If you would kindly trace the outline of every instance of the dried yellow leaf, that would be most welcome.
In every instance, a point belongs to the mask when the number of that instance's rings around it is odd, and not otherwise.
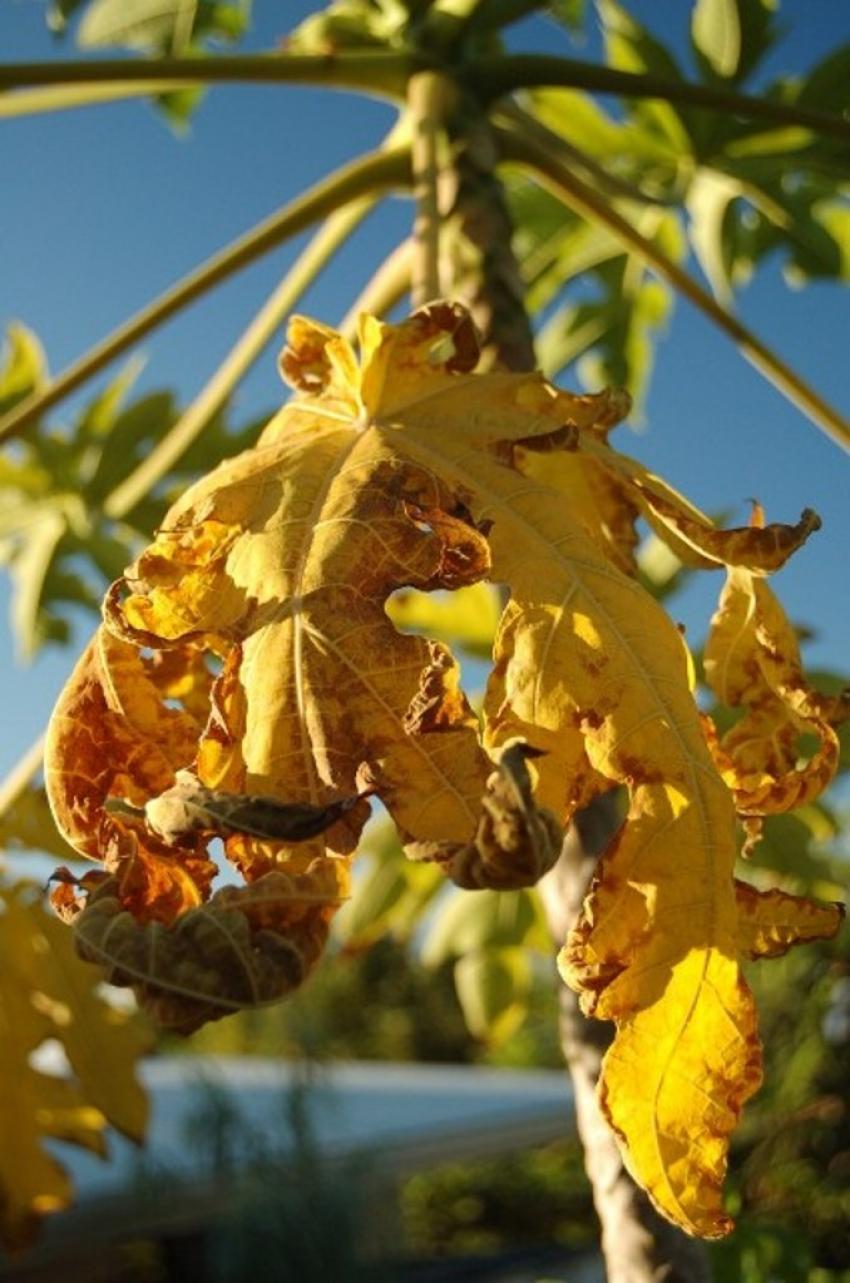
[[[456,304],[432,304],[398,327],[362,318],[359,355],[335,332],[301,317],[292,321],[281,369],[296,392],[253,449],[223,465],[174,504],[154,542],[108,594],[104,629],[60,702],[51,735],[49,785],[59,824],[79,850],[104,860],[109,874],[76,903],[78,944],[175,1028],[188,1028],[238,1006],[274,1000],[299,982],[317,956],[340,899],[368,806],[358,794],[377,793],[395,821],[409,856],[434,860],[463,886],[507,888],[530,884],[555,860],[563,824],[594,795],[619,785],[629,792],[629,810],[560,959],[587,1012],[618,1022],[599,1090],[630,1167],[664,1214],[690,1232],[714,1237],[730,1230],[721,1195],[728,1137],[762,1072],[754,1006],[740,972],[739,952],[767,954],[836,929],[838,911],[735,888],[736,802],[712,754],[692,693],[687,652],[679,632],[634,576],[634,520],[641,513],[686,562],[736,565],[749,582],[779,565],[818,523],[812,514],[793,527],[722,531],[657,478],[609,447],[606,434],[626,408],[622,393],[569,396],[537,375],[475,374],[479,346],[468,314]],[[458,665],[443,643],[397,632],[386,606],[398,589],[449,590],[487,580],[511,593],[496,635],[482,734],[460,686]],[[756,629],[763,679],[798,717],[812,717],[810,697],[782,665]],[[229,831],[225,851],[250,885],[210,895],[203,844],[211,831]],[[256,798],[291,818],[307,816],[306,829],[257,827]],[[207,650],[223,663],[209,684],[200,664]],[[145,809],[145,817],[116,814],[122,803]]]
[[[720,771],[734,794],[740,814],[757,818],[812,802],[831,781],[837,766],[839,747],[834,725],[850,716],[850,696],[824,697],[810,688],[804,677],[796,636],[771,588],[740,567],[729,571],[705,650],[706,679],[719,699],[730,707],[744,709],[743,715],[718,743],[710,736]],[[804,734],[814,735],[819,746],[809,759],[801,758],[799,743]]]
[[[37,887],[20,884],[0,893],[0,947],[4,965],[0,981],[0,1027],[3,1033],[0,1073],[0,1241],[17,1248],[31,1239],[41,1216],[66,1207],[72,1199],[72,1185],[60,1161],[42,1145],[46,1138],[67,1140],[105,1156],[107,1123],[137,1142],[144,1134],[148,1104],[134,1073],[136,1059],[146,1048],[149,1036],[137,1019],[111,1007],[97,992],[102,975],[76,959],[68,931],[39,905]],[[48,1039],[58,1040],[70,1061],[69,1077],[41,1070],[32,1058],[38,1049]]]

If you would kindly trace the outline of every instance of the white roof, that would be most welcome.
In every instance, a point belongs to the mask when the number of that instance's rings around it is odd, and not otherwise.
[[[294,1085],[306,1084],[312,1140],[325,1158],[334,1162],[362,1153],[396,1171],[412,1171],[453,1159],[473,1159],[538,1144],[571,1134],[574,1128],[572,1093],[566,1072],[505,1070],[497,1068],[376,1062],[333,1062],[321,1065],[292,1063],[258,1058],[175,1056],[143,1061],[141,1075],[151,1098],[151,1117],[144,1157],[152,1167],[190,1176],[208,1169],[203,1136],[197,1144],[198,1129],[203,1132],[213,1093],[223,1092],[238,1121],[233,1131],[244,1162],[258,1136],[279,1153],[293,1147],[286,1111]],[[122,1193],[138,1171],[138,1149],[119,1136],[111,1134],[109,1163],[71,1146],[56,1144],[55,1151],[72,1172],[80,1200]]]

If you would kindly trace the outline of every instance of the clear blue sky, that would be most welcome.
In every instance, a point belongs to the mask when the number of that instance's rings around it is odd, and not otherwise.
[[[17,317],[39,332],[55,371],[182,274],[340,162],[377,144],[394,115],[386,104],[299,88],[233,86],[215,90],[201,108],[187,138],[177,141],[150,107],[136,102],[0,124],[3,197],[0,203],[0,322]],[[847,458],[750,369],[728,342],[682,302],[659,349],[644,431],[639,437],[620,429],[620,447],[634,453],[709,511],[725,509],[744,519],[749,495],[761,499],[771,519],[795,520],[805,505],[818,509],[825,527],[777,578],[777,586],[792,616],[817,631],[809,655],[816,664],[850,671],[847,552],[850,542],[850,476]],[[845,289],[820,285],[791,293],[773,261],[741,298],[740,314],[845,412],[850,411],[850,309]],[[273,286],[298,247],[292,245],[251,268],[155,335],[143,346],[149,361],[140,386],[175,386],[185,401],[199,388]],[[15,668],[8,628],[0,636],[4,733],[0,742],[0,775],[8,769],[41,728],[79,647],[47,650],[29,669]],[[339,320],[380,258],[409,223],[409,205],[395,200],[356,237],[301,307],[328,322]],[[767,71],[803,71],[850,32],[850,12],[844,0],[784,0],[781,11],[794,34],[771,58]],[[44,32],[42,0],[1,0],[0,59],[9,61],[70,55]],[[258,0],[250,47],[268,46],[315,5],[304,0]],[[282,396],[272,349],[239,392],[236,418],[275,408]],[[674,610],[694,640],[702,636],[721,580],[714,574],[677,602]],[[682,47],[690,6],[687,0],[635,0],[631,9],[648,22],[663,11],[665,37]],[[554,27],[535,20],[516,29],[516,44],[552,51],[560,39]],[[582,55],[596,57],[599,37],[593,32]],[[0,583],[0,611],[8,606],[8,584]]]

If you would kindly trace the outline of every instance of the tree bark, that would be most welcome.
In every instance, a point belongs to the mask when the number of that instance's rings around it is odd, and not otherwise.
[[[512,248],[513,227],[501,182],[497,176],[498,150],[490,123],[475,103],[460,96],[447,123],[449,142],[449,163],[441,168],[439,179],[439,202],[443,217],[441,251],[444,282],[451,282],[452,294],[467,304],[483,340],[480,369],[486,370],[498,365],[519,371],[535,369],[536,363],[533,335],[524,305],[524,286]]]
[[[503,188],[495,172],[499,154],[487,119],[473,103],[460,99],[446,122],[449,141],[449,164],[439,167],[440,277],[453,296],[467,303],[483,338],[483,369],[497,365],[520,371],[536,368],[533,334],[525,307],[523,283],[512,248],[512,224]],[[583,1017],[574,993],[562,985],[560,994],[562,1050],[573,1082],[577,1124],[601,1229],[601,1242],[609,1283],[709,1283],[710,1275],[704,1246],[662,1219],[625,1171],[615,1136],[601,1114],[596,1091],[602,1057],[610,1039],[610,1025]],[[616,822],[610,794],[578,816],[566,839],[559,861],[539,887],[553,942],[559,948],[577,915],[597,858],[614,833]]]
[[[562,984],[559,995],[561,1044],[573,1085],[577,1125],[601,1229],[601,1241],[609,1283],[709,1283],[711,1277],[704,1246],[661,1218],[624,1168],[616,1138],[601,1113],[596,1090],[603,1056],[611,1040],[611,1024],[586,1018],[579,1009],[577,995]],[[553,941],[558,948],[575,921],[598,858],[617,827],[611,795],[597,801],[577,817],[565,841],[558,863],[538,886]]]

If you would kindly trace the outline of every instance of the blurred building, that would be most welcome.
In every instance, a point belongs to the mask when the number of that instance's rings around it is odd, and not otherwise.
[[[570,1283],[599,1283],[604,1276],[597,1258],[570,1259],[569,1274],[560,1272],[565,1252],[547,1245],[482,1259],[415,1260],[404,1256],[395,1195],[401,1180],[446,1162],[472,1161],[513,1153],[561,1138],[573,1130],[572,1096],[566,1075],[555,1071],[517,1071],[450,1065],[366,1063],[290,1064],[274,1060],[184,1056],[149,1060],[142,1069],[152,1108],[148,1140],[142,1151],[116,1134],[111,1137],[109,1162],[69,1145],[54,1146],[73,1176],[78,1195],[74,1208],[49,1219],[35,1249],[0,1268],[0,1279],[36,1283],[236,1283],[240,1279],[327,1279],[327,1283],[380,1279],[382,1283],[485,1279],[507,1283],[569,1277]]]

